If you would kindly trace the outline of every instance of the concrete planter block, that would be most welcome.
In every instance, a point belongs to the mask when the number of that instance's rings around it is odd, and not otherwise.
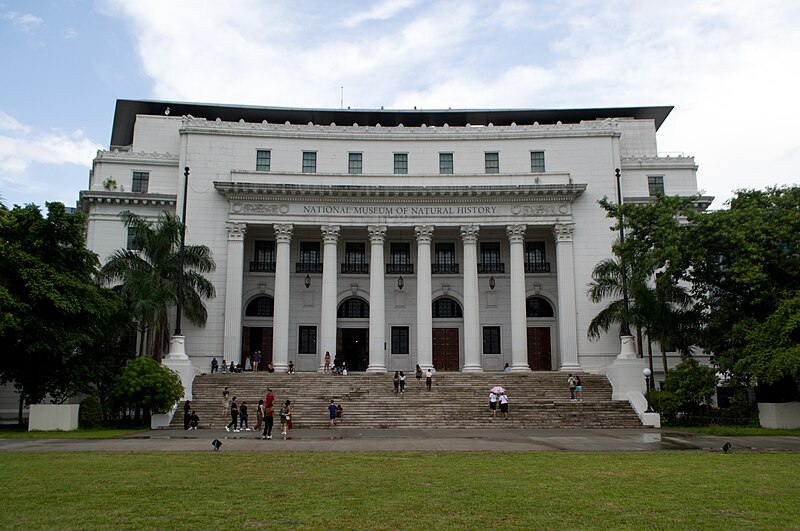
[[[794,402],[784,403],[759,403],[759,421],[762,427],[766,428],[781,429],[800,429],[800,402]]]
[[[78,429],[79,408],[79,404],[63,404],[59,405],[49,404],[32,404],[30,408],[28,431],[73,431]]]

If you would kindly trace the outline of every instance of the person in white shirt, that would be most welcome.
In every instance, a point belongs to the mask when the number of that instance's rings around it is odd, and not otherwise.
[[[503,413],[504,419],[508,419],[508,408],[509,402],[508,398],[505,393],[506,392],[501,392],[499,399],[501,412]]]
[[[489,407],[491,411],[491,416],[494,418],[496,415],[497,399],[497,395],[492,391],[490,391],[489,400]]]
[[[432,370],[428,367],[426,374],[426,382],[427,390],[431,392],[432,382]]]

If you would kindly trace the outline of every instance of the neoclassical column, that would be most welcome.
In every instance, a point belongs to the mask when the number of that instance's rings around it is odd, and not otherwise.
[[[464,273],[463,277],[464,285],[463,291],[464,295],[464,349],[465,357],[462,372],[479,372],[483,370],[481,360],[482,343],[479,316],[479,307],[477,261],[477,240],[480,227],[475,225],[469,225],[460,227],[463,244],[464,266]]]
[[[326,351],[331,353],[333,359],[336,353],[337,292],[337,245],[341,227],[337,225],[323,225],[321,229],[323,242],[323,266],[320,332],[321,339],[320,348],[318,354],[318,372],[324,372],[324,357]]]
[[[281,225],[275,224],[274,229],[276,240],[276,260],[274,297],[273,330],[273,364],[277,372],[288,372],[289,322],[290,294],[290,244],[294,225],[289,224]]]
[[[417,252],[417,264],[418,270],[417,279],[417,362],[423,370],[433,368],[432,359],[432,307],[431,272],[431,244],[434,226],[416,226],[415,230],[418,247]]]
[[[527,356],[527,330],[526,307],[526,292],[524,262],[524,242],[526,225],[511,225],[506,227],[510,245],[510,299],[511,319],[512,357],[511,371],[530,371]]]
[[[370,295],[369,308],[370,312],[369,325],[369,365],[366,372],[386,372],[386,362],[385,301],[384,244],[387,226],[368,226],[371,249],[370,280]]]
[[[576,291],[575,286],[573,239],[574,223],[555,224],[553,231],[556,245],[558,297],[558,318],[560,365],[560,371],[577,371],[582,370],[578,361],[577,341]]]
[[[226,272],[226,285],[223,357],[229,362],[240,363],[241,359],[242,341],[242,303],[244,262],[244,239],[246,231],[246,223],[226,222],[226,227],[228,234],[228,240]]]

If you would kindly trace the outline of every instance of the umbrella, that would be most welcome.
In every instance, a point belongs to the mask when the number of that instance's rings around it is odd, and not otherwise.
[[[506,390],[502,387],[500,386],[496,386],[490,389],[492,390],[489,390],[493,393],[499,394],[504,392]]]

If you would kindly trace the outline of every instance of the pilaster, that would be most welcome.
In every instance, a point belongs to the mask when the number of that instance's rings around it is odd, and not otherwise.
[[[273,364],[277,372],[288,372],[289,310],[290,306],[290,245],[294,226],[290,224],[276,225],[274,227],[276,242],[276,267],[275,274],[273,328]]]
[[[524,261],[524,244],[526,225],[510,225],[506,227],[510,245],[510,298],[512,346],[512,358],[511,371],[531,371],[527,359],[527,324],[525,303],[526,295]]]
[[[226,227],[228,234],[226,273],[225,306],[224,337],[223,342],[223,357],[229,362],[238,363],[242,361],[242,289],[244,269],[244,240],[247,228],[246,223],[226,222]]]
[[[482,347],[479,313],[478,279],[477,268],[477,244],[480,227],[476,225],[466,225],[460,227],[463,244],[464,266],[463,280],[464,284],[464,364],[462,368],[462,372],[479,372],[483,370],[481,361]]]
[[[368,372],[386,372],[386,366],[385,280],[384,251],[384,244],[387,226],[368,226],[368,230],[371,249],[370,280],[370,307],[369,330],[369,361]]]
[[[416,226],[415,231],[417,243],[417,337],[417,362],[423,370],[433,368],[432,359],[432,301],[431,278],[431,243],[434,230],[434,226]]]

